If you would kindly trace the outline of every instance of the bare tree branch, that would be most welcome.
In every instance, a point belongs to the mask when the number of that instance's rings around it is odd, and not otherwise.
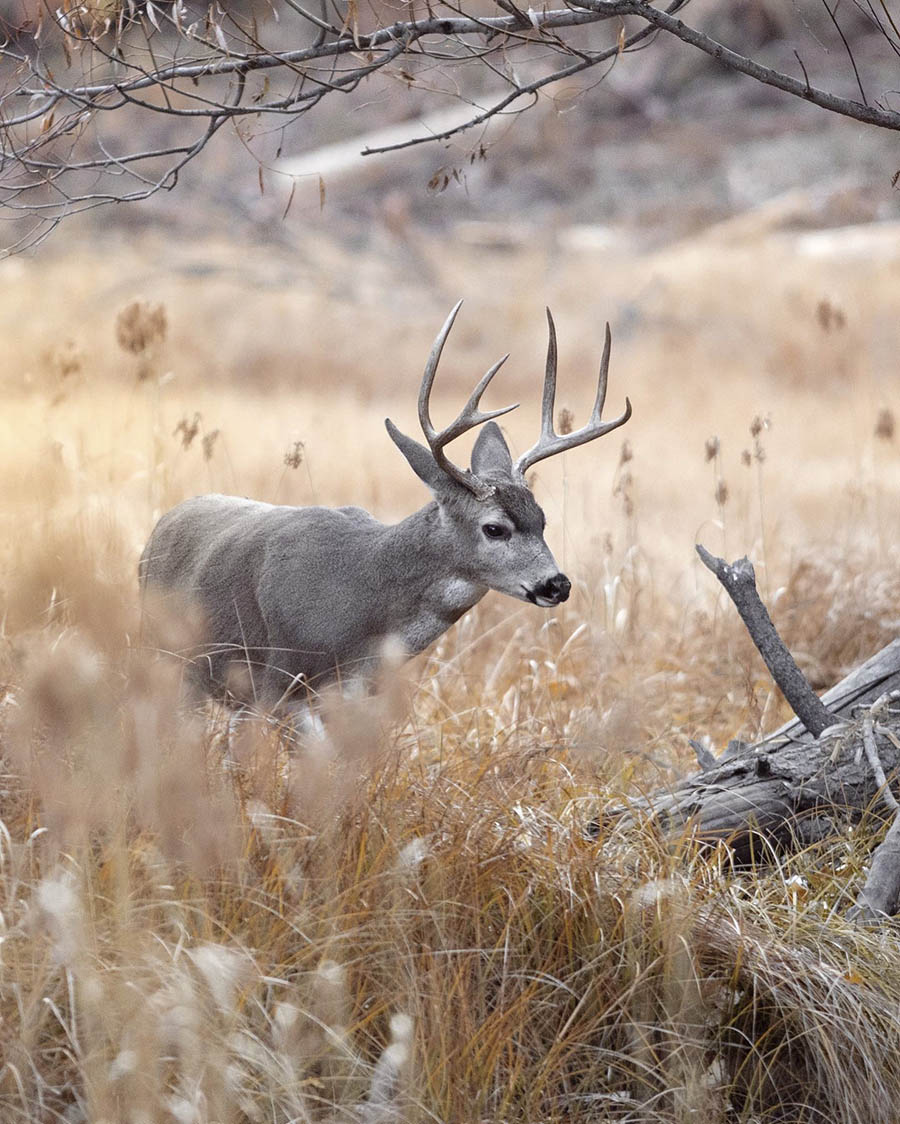
[[[367,147],[363,149],[361,154],[366,156],[397,151],[425,143],[448,140],[461,132],[485,123],[492,118],[502,113],[520,98],[536,93],[539,89],[610,59],[615,59],[625,51],[633,49],[655,32],[653,28],[645,27],[622,43],[600,52],[580,56],[579,61],[529,83],[516,86],[512,92],[489,108],[473,116],[470,120],[452,128],[423,137],[413,138],[390,145]],[[682,7],[686,0],[675,0],[668,11],[675,11]]]
[[[659,36],[680,40],[732,70],[836,114],[877,127],[900,131],[900,113],[866,98],[862,78],[833,8],[822,0],[847,50],[862,100],[857,101],[814,86],[797,52],[802,79],[767,67],[677,17],[690,0],[672,0],[665,9],[641,0],[577,0],[547,11],[505,0],[495,0],[500,14],[480,15],[457,0],[430,2],[422,19],[411,0],[408,19],[363,29],[354,0],[322,0],[318,15],[299,0],[273,0],[274,21],[258,25],[255,17],[217,6],[193,8],[184,0],[162,6],[134,0],[108,0],[102,5],[66,5],[55,17],[46,12],[40,30],[0,45],[0,206],[39,219],[35,237],[42,237],[65,215],[109,201],[136,201],[173,187],[183,166],[198,157],[225,121],[255,120],[298,121],[328,98],[349,93],[380,72],[415,87],[430,66],[473,108],[470,119],[432,135],[365,150],[365,155],[388,152],[432,141],[443,142],[498,115],[525,111],[548,85],[600,66],[625,64],[629,56]],[[859,5],[893,52],[900,51],[896,26],[883,0],[859,0]],[[586,28],[614,21],[609,41],[598,49],[588,43]],[[479,87],[478,73],[503,80],[507,89],[492,94]],[[499,52],[504,61],[502,70],[493,59]],[[454,77],[463,70],[475,79]]]
[[[725,66],[761,82],[819,106],[831,112],[871,125],[895,131],[900,130],[900,113],[855,101],[821,90],[743,56],[683,22],[641,0],[631,0],[629,14],[636,15],[685,43],[706,53]],[[579,5],[593,11],[602,5],[606,0],[581,0]]]

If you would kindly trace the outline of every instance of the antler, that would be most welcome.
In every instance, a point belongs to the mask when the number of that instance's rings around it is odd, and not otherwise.
[[[553,420],[557,373],[557,340],[554,322],[548,307],[549,340],[542,400],[542,420],[540,437],[535,445],[519,457],[515,465],[515,470],[522,475],[533,465],[543,459],[600,437],[624,424],[631,417],[632,407],[627,396],[625,411],[618,419],[604,423],[600,421],[606,395],[608,370],[611,345],[610,325],[606,324],[605,345],[600,368],[596,398],[589,422],[582,429],[561,436],[554,431]]]
[[[459,300],[451,311],[435,341],[427,361],[418,399],[418,413],[421,426],[435,460],[445,473],[473,493],[478,499],[486,499],[493,493],[494,489],[469,471],[460,468],[451,462],[443,452],[444,447],[457,437],[478,425],[507,413],[519,404],[513,404],[493,411],[483,412],[478,410],[480,399],[491,380],[509,356],[505,355],[488,370],[478,383],[460,414],[450,425],[440,431],[436,431],[431,421],[429,409],[431,392],[442,350],[463,301]]]

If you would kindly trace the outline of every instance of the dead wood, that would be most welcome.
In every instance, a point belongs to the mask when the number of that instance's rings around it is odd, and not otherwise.
[[[756,592],[752,566],[745,560],[731,566],[701,550],[701,556],[729,591],[780,688],[803,715],[751,746],[735,741],[721,757],[671,788],[605,813],[605,822],[651,818],[672,834],[686,832],[707,841],[727,840],[739,861],[747,861],[770,850],[801,846],[833,834],[837,821],[858,820],[865,811],[882,805],[889,819],[896,807],[889,785],[900,769],[900,692],[900,653],[900,640],[893,641],[818,699],[786,650]],[[857,914],[867,917],[895,912],[900,894],[900,825],[895,824],[873,859],[870,877],[856,905]],[[865,708],[877,701],[874,716]],[[752,604],[754,595],[763,614]]]
[[[696,544],[696,550],[704,565],[714,573],[733,602],[749,633],[776,683],[782,691],[794,712],[812,734],[818,736],[835,721],[833,716],[814,692],[775,628],[756,588],[754,568],[746,556],[731,564],[711,554],[702,545]]]
[[[864,754],[858,752],[861,736],[858,719],[849,717],[859,703],[851,696],[836,713],[851,720],[832,735],[816,741],[804,730],[794,734],[784,732],[738,750],[713,768],[696,773],[667,791],[632,802],[627,809],[616,809],[617,818],[654,818],[669,831],[680,832],[689,826],[691,833],[707,841],[727,840],[741,861],[752,858],[755,848],[802,846],[833,833],[836,819],[857,819],[879,796],[880,787]],[[900,747],[885,735],[876,735],[877,752],[886,777],[892,778],[900,767]],[[896,642],[875,657],[881,668],[888,653],[893,659],[894,681],[900,686],[900,642]],[[893,707],[884,725],[900,731],[900,707]]]

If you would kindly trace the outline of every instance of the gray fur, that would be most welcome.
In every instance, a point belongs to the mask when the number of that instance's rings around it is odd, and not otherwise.
[[[141,584],[156,593],[196,605],[204,622],[207,642],[191,656],[198,681],[205,691],[288,711],[307,700],[308,693],[334,681],[371,681],[385,641],[397,637],[409,656],[424,650],[491,589],[546,606],[566,599],[569,585],[543,539],[544,515],[522,478],[515,475],[508,449],[497,425],[489,422],[481,431],[472,457],[472,470],[493,489],[483,500],[443,473],[429,450],[388,425],[389,433],[419,477],[432,489],[435,500],[396,525],[384,525],[362,509],[278,506],[224,495],[201,496],[179,504],[160,519],[140,560]],[[506,539],[488,538],[484,524],[502,526],[510,533]]]

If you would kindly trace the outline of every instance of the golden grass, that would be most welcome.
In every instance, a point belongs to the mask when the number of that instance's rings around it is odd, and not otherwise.
[[[310,286],[263,295],[229,277],[187,284],[175,271],[139,284],[136,256],[113,263],[125,281],[110,300],[110,262],[19,264],[4,315],[15,325],[0,426],[3,629],[0,639],[2,798],[0,802],[0,1118],[4,1121],[579,1121],[873,1121],[891,1118],[897,1102],[900,978],[892,929],[858,930],[843,921],[872,841],[864,825],[766,870],[732,872],[727,853],[662,842],[650,826],[588,839],[583,827],[604,804],[664,785],[693,767],[688,737],[752,737],[786,715],[749,643],[692,555],[695,538],[730,556],[750,551],[780,627],[817,683],[826,684],[895,635],[900,608],[894,526],[900,489],[896,442],[875,436],[894,321],[883,318],[899,287],[888,266],[862,292],[863,270],[808,270],[774,241],[559,268],[537,250],[474,270],[458,247],[441,264],[444,289],[478,275],[448,356],[443,410],[451,411],[477,371],[514,343],[514,357],[492,394],[524,398],[508,428],[518,448],[533,439],[543,328],[535,292],[549,292],[561,328],[563,405],[587,409],[608,298],[616,332],[609,410],[630,393],[636,413],[624,436],[541,467],[537,484],[555,550],[576,583],[571,601],[550,614],[492,595],[370,701],[333,708],[327,739],[292,755],[266,719],[243,722],[228,747],[227,715],[182,705],[178,672],[141,631],[135,560],[156,515],[186,494],[222,489],[285,502],[361,503],[386,520],[404,515],[425,498],[381,428],[386,413],[411,432],[420,363],[445,307],[441,293],[400,314],[388,298],[336,309]],[[746,281],[762,270],[778,279],[737,300],[721,274]],[[817,310],[826,283],[848,323],[826,329]],[[132,298],[165,305],[166,336],[153,309],[115,316]],[[70,304],[29,314],[39,288],[48,309],[64,288]]]

